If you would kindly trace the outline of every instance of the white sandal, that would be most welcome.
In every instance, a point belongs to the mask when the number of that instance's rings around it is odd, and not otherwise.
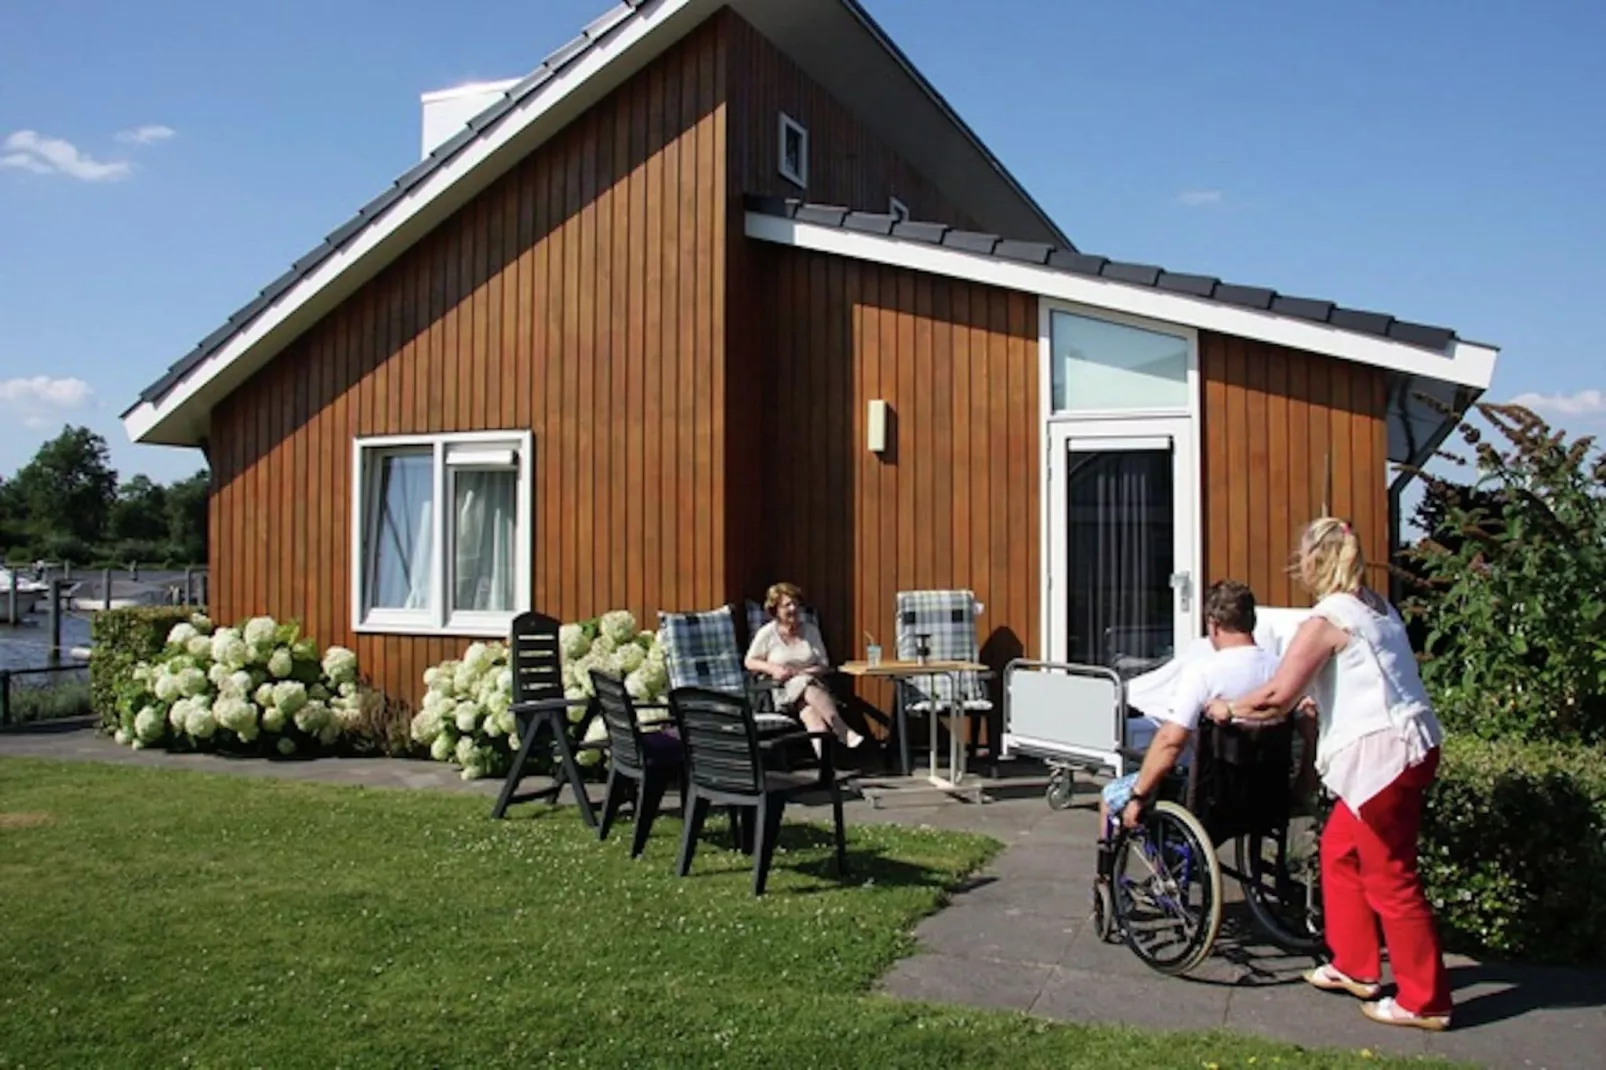
[[[1407,1026],[1433,1031],[1445,1031],[1450,1025],[1450,1015],[1420,1015],[1405,1010],[1391,997],[1385,997],[1374,1002],[1366,1002],[1362,1004],[1362,1011],[1368,1018],[1383,1024]]]
[[[1382,987],[1376,982],[1366,982],[1353,979],[1339,971],[1328,962],[1308,971],[1302,975],[1304,980],[1312,986],[1324,991],[1342,991],[1363,1000],[1376,1000]]]

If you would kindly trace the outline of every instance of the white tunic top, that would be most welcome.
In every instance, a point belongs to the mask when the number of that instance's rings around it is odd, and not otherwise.
[[[801,634],[788,641],[781,636],[777,623],[772,620],[761,627],[751,641],[747,656],[798,669],[804,669],[818,665],[828,667],[829,663],[821,635],[815,625],[807,623],[802,624]],[[790,706],[798,701],[814,677],[801,675],[792,677],[782,683],[780,701],[783,706]]]
[[[1311,612],[1350,635],[1349,642],[1320,671],[1310,691],[1319,708],[1319,738],[1315,766],[1325,785],[1356,812],[1409,768],[1421,762],[1442,741],[1442,730],[1433,712],[1401,619],[1390,605],[1381,613],[1354,594],[1340,593],[1323,598]]]

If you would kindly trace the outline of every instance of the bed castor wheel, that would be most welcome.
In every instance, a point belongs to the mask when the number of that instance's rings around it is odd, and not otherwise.
[[[1056,769],[1050,775],[1046,791],[1046,800],[1052,810],[1066,810],[1074,804],[1074,784],[1072,772],[1067,769]]]

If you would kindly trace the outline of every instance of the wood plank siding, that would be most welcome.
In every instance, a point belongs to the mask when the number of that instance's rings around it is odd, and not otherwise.
[[[1009,658],[1037,651],[1039,642],[1038,437],[1038,314],[1034,296],[816,253],[768,247],[760,251],[768,352],[760,508],[748,507],[762,574],[799,583],[820,613],[823,636],[834,658],[863,657],[866,631],[891,650],[895,596],[900,589],[972,588],[985,608],[977,626],[985,660],[1001,669]],[[866,448],[865,419],[872,398],[890,403],[888,450],[879,456]],[[883,710],[890,708],[886,685],[869,681],[860,685],[860,697]]]
[[[1369,582],[1387,592],[1388,512],[1387,503],[1386,372],[1382,369],[1203,331],[1199,338],[1202,391],[1204,582],[1231,577],[1250,584],[1263,605],[1309,605],[1309,598],[1288,573],[1302,525],[1321,515],[1322,504],[1353,523],[1369,561]]]
[[[531,429],[534,443],[533,605],[568,620],[623,606],[648,619],[660,607],[715,605],[724,594],[724,259],[727,192],[720,24],[702,26],[496,182],[301,337],[213,412],[212,609],[222,621],[259,613],[299,619],[318,642],[351,644],[371,682],[403,701],[417,700],[425,667],[462,651],[469,639],[354,635],[350,608],[353,436],[462,430]]]

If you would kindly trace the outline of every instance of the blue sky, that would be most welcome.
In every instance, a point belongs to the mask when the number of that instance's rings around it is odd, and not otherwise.
[[[1260,2],[1084,4],[1052,0],[867,0],[871,12],[1083,250],[1226,277],[1444,325],[1504,348],[1491,399],[1542,394],[1542,412],[1572,430],[1606,430],[1606,367],[1597,350],[1601,250],[1606,241],[1606,84],[1597,51],[1606,34],[1606,4],[1556,1],[1424,0],[1313,5]],[[419,93],[473,79],[521,75],[603,9],[605,0],[484,0],[459,10],[416,0],[293,0],[247,8],[197,0],[8,0],[0,15],[0,423],[0,474],[9,474],[65,422],[86,423],[107,436],[119,471],[174,479],[202,466],[198,452],[131,446],[117,417],[143,386],[417,159]]]

